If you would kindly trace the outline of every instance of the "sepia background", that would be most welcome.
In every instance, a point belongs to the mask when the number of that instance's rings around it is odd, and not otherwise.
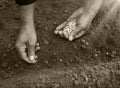
[[[19,30],[20,23],[19,14],[19,7],[15,4],[14,0],[0,0],[0,88],[119,88],[120,82],[120,44],[120,14],[119,7],[115,7],[101,9],[93,21],[88,33],[81,38],[71,42],[54,34],[54,31],[58,25],[65,21],[76,9],[84,5],[85,0],[38,0],[36,4],[35,13],[35,20],[36,28],[38,39],[38,43],[40,43],[41,50],[37,54],[39,58],[38,63],[34,65],[30,65],[21,60],[14,46]]]

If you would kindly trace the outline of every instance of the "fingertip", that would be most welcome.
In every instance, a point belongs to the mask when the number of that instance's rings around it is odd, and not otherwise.
[[[65,22],[56,27],[56,31],[58,31],[62,29],[66,26],[67,22],[65,20]]]
[[[55,30],[54,33],[57,34],[58,34],[58,31]]]
[[[62,38],[63,36],[63,31],[59,31],[58,33]]]
[[[36,59],[38,58],[35,56],[30,56],[29,59],[29,63],[35,64],[37,61]]]
[[[73,36],[70,36],[69,39],[69,41],[73,41]]]

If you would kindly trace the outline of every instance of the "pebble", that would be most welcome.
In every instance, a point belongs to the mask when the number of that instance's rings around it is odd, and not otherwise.
[[[82,39],[80,40],[84,43],[86,43],[85,39]]]
[[[49,41],[45,40],[42,42],[46,45],[49,45]]]
[[[54,21],[53,24],[56,25],[58,23]]]
[[[36,46],[40,46],[40,44],[38,43],[36,43]]]
[[[60,63],[61,62],[64,60],[60,59]]]
[[[6,57],[7,55],[8,54],[3,54],[3,57]]]
[[[89,42],[84,43],[88,46],[89,44]]]
[[[9,44],[8,47],[9,48],[13,45]]]
[[[67,13],[70,11],[66,10],[63,12]]]
[[[59,88],[61,86],[58,84],[54,84],[54,87],[52,88]]]
[[[46,25],[45,30],[48,31],[48,27]]]
[[[96,53],[95,56],[96,57],[99,55]]]
[[[13,65],[17,68],[20,66],[17,64]]]
[[[36,83],[36,88],[41,88],[41,84],[40,83]]]
[[[8,66],[8,63],[4,62],[3,64],[2,62],[2,67],[5,68],[9,67]]]
[[[106,55],[109,55],[108,51],[107,53],[106,51]]]
[[[82,50],[83,49],[84,49],[88,48],[84,45],[81,45]]]
[[[46,61],[44,62],[47,64],[50,62]]]
[[[74,83],[75,86],[77,86],[81,83],[80,82],[79,80],[75,80]]]
[[[8,70],[11,70],[13,68],[9,67],[8,66]]]

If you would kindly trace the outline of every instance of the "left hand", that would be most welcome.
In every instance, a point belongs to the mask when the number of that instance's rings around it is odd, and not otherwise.
[[[71,41],[75,39],[80,37],[85,34],[90,26],[92,20],[90,14],[86,12],[83,8],[80,8],[74,12],[68,19],[68,20],[63,23],[56,28],[55,33],[56,34],[60,34],[62,36],[67,36],[65,35],[64,35],[63,30],[65,26],[66,28],[66,26],[69,21],[76,20],[77,26],[76,24],[76,29],[71,32],[69,36],[70,37],[65,37],[69,39],[69,41]]]

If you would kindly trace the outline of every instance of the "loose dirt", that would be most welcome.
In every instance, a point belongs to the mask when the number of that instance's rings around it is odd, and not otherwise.
[[[15,4],[13,0],[0,0],[0,88],[119,88],[120,82],[120,28],[120,20],[119,11],[117,11],[117,14],[106,22],[103,20],[108,10],[106,9],[100,11],[95,18],[91,26],[89,31],[86,35],[81,38],[71,42],[54,34],[54,31],[56,27],[67,19],[77,8],[82,6],[85,0],[40,0],[36,3],[35,14],[35,20],[36,28],[38,39],[38,43],[40,43],[41,49],[37,54],[39,58],[38,63],[34,65],[30,65],[26,63],[20,59],[14,46],[19,30],[20,19],[19,18],[19,7]]]

